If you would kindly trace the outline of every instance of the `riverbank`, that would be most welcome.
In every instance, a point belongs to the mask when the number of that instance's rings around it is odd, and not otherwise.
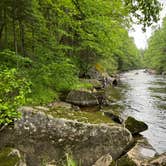
[[[137,166],[153,165],[153,162],[157,162],[161,166],[165,161],[165,154],[159,156],[155,149],[150,145],[146,139],[142,137],[138,137],[139,133],[147,129],[147,125],[130,117],[126,120],[121,117],[120,112],[116,109],[117,103],[120,99],[118,88],[113,86],[112,81],[103,88],[103,81],[99,82],[93,80],[94,84],[91,90],[82,89],[69,92],[66,97],[66,101],[71,103],[63,102],[52,102],[46,107],[39,106],[27,107],[23,107],[18,110],[22,113],[22,119],[15,121],[14,126],[9,126],[0,132],[0,149],[8,148],[12,148],[11,151],[15,150],[17,157],[16,163],[23,163],[28,166],[54,165],[59,166],[65,165],[66,154],[70,155],[77,164],[81,166],[107,166],[117,164],[118,166],[129,165]],[[0,154],[0,159],[2,159]]]

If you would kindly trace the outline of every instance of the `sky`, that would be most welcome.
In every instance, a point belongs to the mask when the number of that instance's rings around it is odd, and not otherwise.
[[[144,33],[141,29],[141,25],[134,25],[133,28],[135,29],[129,32],[130,36],[134,37],[134,39],[136,46],[140,49],[145,49],[147,46],[147,41],[149,37],[150,37],[152,33],[152,29],[151,27],[147,28],[147,31],[145,32]],[[166,0],[159,0],[163,5],[163,9],[160,14],[161,19],[158,23],[160,26],[162,23],[162,19],[165,15],[166,17]]]

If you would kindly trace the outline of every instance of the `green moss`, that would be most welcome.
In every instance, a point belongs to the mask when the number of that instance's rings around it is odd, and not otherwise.
[[[99,112],[90,112],[76,111],[62,108],[58,107],[60,108],[53,109],[49,111],[47,111],[47,113],[52,115],[53,116],[57,118],[63,118],[67,119],[76,120],[80,122],[91,123],[97,124],[102,123],[112,124],[114,123],[110,118],[106,117],[103,113],[98,111]]]
[[[130,159],[126,156],[121,157],[117,162],[117,165],[120,166],[136,166],[136,164]]]
[[[110,86],[105,90],[106,96],[108,96],[109,99],[114,101],[118,101],[122,99],[122,96],[121,89],[117,87]]]
[[[143,131],[148,129],[148,127],[144,122],[136,120],[135,118],[129,116],[125,122],[125,126],[132,134],[136,134]]]
[[[14,155],[9,155],[12,150],[11,148],[6,148],[0,151],[0,165],[5,166],[15,166],[19,160],[18,156]]]

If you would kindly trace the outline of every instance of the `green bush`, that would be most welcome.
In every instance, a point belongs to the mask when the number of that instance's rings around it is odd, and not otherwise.
[[[20,77],[17,72],[16,69],[4,69],[0,68],[2,69],[0,72],[0,126],[11,123],[14,120],[20,116],[19,112],[17,112],[17,108],[24,104],[25,102],[25,95],[30,92],[29,85],[31,84],[25,79]]]
[[[8,49],[4,49],[6,50],[0,51],[0,59],[1,65],[4,65],[9,68],[19,68],[19,69],[23,67],[27,67],[31,65],[32,61],[29,58],[23,57]]]
[[[32,70],[28,72],[29,78],[29,80],[30,78],[32,83],[31,90],[32,88],[32,92],[28,97],[28,103],[33,105],[40,104],[45,104],[53,101],[58,99],[59,93],[68,91],[71,89],[75,88],[75,86],[79,83],[77,75],[77,71],[75,65],[71,63],[72,62],[68,59],[61,59],[61,60],[45,65],[47,64],[35,64],[35,68],[31,69]]]

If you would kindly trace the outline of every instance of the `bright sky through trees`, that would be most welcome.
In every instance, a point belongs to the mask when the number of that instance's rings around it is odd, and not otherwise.
[[[132,36],[133,36],[137,47],[143,49],[147,47],[147,41],[148,39],[151,35],[153,30],[152,29],[154,28],[149,27],[145,33],[141,30],[141,25],[134,25],[134,27],[132,27],[136,30],[135,31],[131,31],[130,34]],[[166,17],[166,0],[159,0],[163,5],[163,11],[162,9],[160,16],[161,14],[161,19],[159,23],[156,25],[160,25],[162,24],[162,20],[165,15]]]

